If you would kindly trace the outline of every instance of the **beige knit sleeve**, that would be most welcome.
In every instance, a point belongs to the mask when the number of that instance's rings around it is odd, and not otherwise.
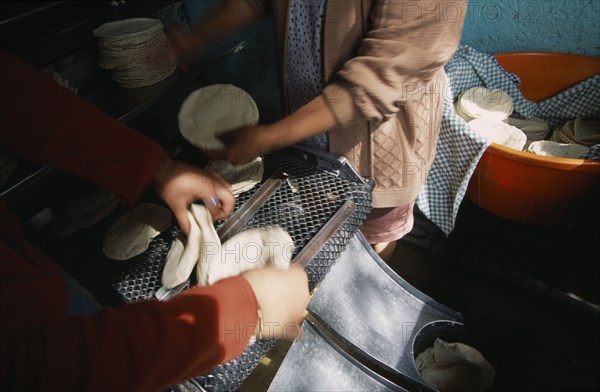
[[[445,86],[431,86],[430,81],[441,72],[459,45],[467,4],[467,0],[429,0],[413,1],[381,0],[375,2],[371,11],[370,29],[362,41],[355,57],[347,61],[329,85],[325,87],[322,94],[340,126],[346,127],[359,120],[380,121],[396,114],[402,105],[424,89],[439,88],[441,93]]]

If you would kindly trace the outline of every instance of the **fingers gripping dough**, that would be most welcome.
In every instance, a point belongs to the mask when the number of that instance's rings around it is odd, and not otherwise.
[[[281,269],[288,269],[295,246],[292,239],[284,229],[277,226],[265,228],[258,228],[247,230],[231,238],[223,244],[219,253],[214,256],[207,270],[203,271],[204,276],[199,276],[199,285],[201,280],[211,284],[225,278],[238,275],[243,272],[268,265]]]
[[[154,204],[146,203],[135,207],[115,221],[108,230],[104,238],[103,245],[103,252],[109,258],[117,260],[127,260],[144,252],[148,247],[152,239],[170,226],[171,222],[171,213],[167,208]]]

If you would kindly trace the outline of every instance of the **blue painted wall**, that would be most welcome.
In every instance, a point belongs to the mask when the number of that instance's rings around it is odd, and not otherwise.
[[[472,0],[469,4],[464,27],[462,42],[484,52],[491,53],[500,53],[518,51],[531,51],[558,52],[600,56],[600,0]]]
[[[518,51],[538,51],[571,53],[600,56],[600,0],[470,0],[464,26],[462,42],[486,53],[498,53]],[[208,57],[217,56],[241,41],[246,41],[246,49],[234,55],[221,60],[216,67],[210,68],[208,83],[231,83],[245,89],[253,96],[259,109],[261,123],[272,122],[281,116],[272,24],[267,18],[243,32],[236,33],[212,46]],[[190,22],[193,26],[213,7],[221,0],[184,0],[184,5]]]

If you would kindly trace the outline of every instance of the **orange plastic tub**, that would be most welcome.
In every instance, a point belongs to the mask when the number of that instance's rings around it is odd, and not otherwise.
[[[600,161],[547,157],[541,156],[508,148],[497,144],[491,144],[484,153],[476,168],[468,186],[466,196],[480,207],[503,218],[528,224],[547,226],[562,226],[580,223],[600,210]],[[549,98],[566,89],[600,72],[600,58],[557,53],[537,53],[511,53],[495,55],[497,59],[505,69],[518,75],[523,80],[519,88],[525,97],[536,102]]]

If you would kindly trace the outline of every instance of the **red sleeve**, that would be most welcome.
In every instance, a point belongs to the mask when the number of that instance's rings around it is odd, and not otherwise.
[[[1,331],[1,347],[0,390],[113,391],[160,391],[185,380],[202,374],[221,363],[231,360],[242,353],[255,329],[257,320],[257,304],[253,291],[244,278],[234,277],[219,282],[212,286],[191,289],[167,302],[150,301],[127,305],[113,309],[107,308],[95,317],[78,317],[64,322],[21,328],[4,327]]]
[[[0,324],[0,390],[113,391],[159,391],[202,373],[239,355],[247,345],[257,321],[257,306],[254,293],[243,277],[234,277],[208,287],[191,289],[167,302],[150,301],[104,309],[96,316],[40,323],[15,325],[5,320]],[[0,49],[0,150],[21,158],[50,165],[62,170],[91,180],[119,194],[126,202],[133,203],[151,181],[164,156],[164,151],[157,143],[120,123],[11,55]],[[35,262],[30,251],[24,264],[28,273]]]
[[[164,152],[160,145],[102,112],[94,106],[35,70],[11,54],[0,49],[0,150],[29,161],[46,164],[61,170],[90,180],[118,194],[131,205],[150,183],[164,156]]]

